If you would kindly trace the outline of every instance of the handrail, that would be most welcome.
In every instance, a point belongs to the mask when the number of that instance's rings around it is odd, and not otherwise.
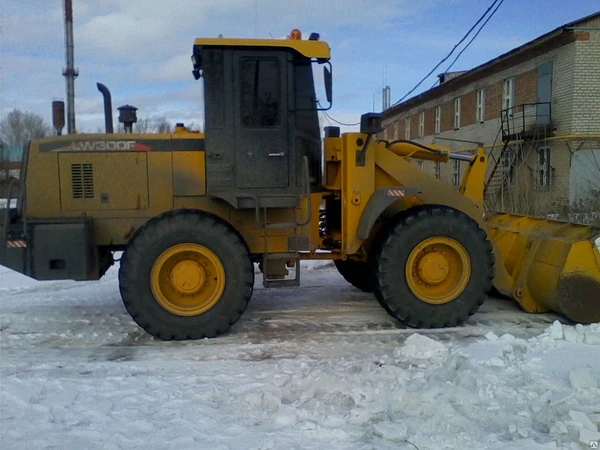
[[[527,119],[535,118],[536,120],[541,117],[547,117],[550,124],[552,116],[552,106],[551,102],[527,102],[507,108],[501,110],[501,127],[503,136],[503,140],[514,140],[510,137],[518,134],[523,135],[527,127]],[[531,114],[526,111],[527,107],[535,107],[535,114]],[[547,113],[540,113],[540,106],[547,106]],[[517,131],[516,121],[521,121],[520,130]]]

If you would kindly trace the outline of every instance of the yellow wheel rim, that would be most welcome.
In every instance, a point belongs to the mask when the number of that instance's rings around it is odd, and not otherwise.
[[[432,237],[423,241],[413,249],[409,256],[406,268],[406,278],[410,289],[422,302],[438,305],[447,303],[458,297],[465,289],[470,279],[471,271],[471,265],[469,257],[463,246],[458,242],[450,238],[442,237]]]
[[[192,316],[204,313],[214,306],[222,296],[225,286],[225,270],[219,258],[209,248],[196,244],[180,244],[172,247],[163,252],[154,263],[151,274],[151,281],[152,291],[159,304],[168,311],[179,316]]]

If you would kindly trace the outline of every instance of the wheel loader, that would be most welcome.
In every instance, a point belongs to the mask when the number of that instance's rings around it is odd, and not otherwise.
[[[332,65],[329,45],[315,32],[306,40],[297,29],[286,39],[196,38],[192,54],[192,74],[203,83],[205,132],[195,132],[180,124],[169,134],[134,134],[135,108],[128,105],[119,108],[124,133],[113,133],[111,97],[105,85],[97,84],[105,96],[106,134],[70,134],[31,141],[25,152],[15,208],[5,208],[0,227],[0,264],[37,280],[97,280],[104,275],[120,252],[119,283],[123,303],[134,321],[148,333],[162,340],[196,339],[221,335],[240,319],[253,295],[256,265],[261,269],[264,287],[299,286],[301,260],[332,260],[346,281],[372,295],[388,313],[411,328],[456,327],[475,314],[493,288],[516,301],[527,312],[554,311],[580,323],[600,321],[600,254],[592,240],[600,231],[584,225],[485,211],[483,197],[487,158],[483,148],[467,156],[454,154],[445,148],[408,141],[378,139],[383,126],[381,113],[362,114],[359,132],[340,133],[339,127],[319,128],[318,112],[332,106]],[[409,161],[420,159],[443,162],[457,158],[469,161],[459,189],[454,189],[422,171]],[[328,102],[324,107],[316,97],[316,79]],[[322,67],[323,80],[316,76]]]

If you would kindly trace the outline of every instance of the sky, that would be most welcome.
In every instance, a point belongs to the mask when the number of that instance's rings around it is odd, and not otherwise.
[[[306,38],[313,30],[329,43],[332,52],[334,104],[328,115],[344,123],[358,122],[362,113],[381,110],[381,90],[385,83],[391,87],[392,103],[400,99],[449,52],[488,7],[493,0],[299,0],[293,1],[271,0],[73,0],[74,18],[75,64],[80,73],[75,83],[77,132],[98,132],[103,126],[102,96],[96,89],[97,81],[106,84],[112,92],[114,122],[118,105],[130,104],[139,108],[138,118],[164,116],[172,122],[203,124],[202,82],[193,79],[190,56],[195,37],[283,38],[298,27]],[[14,108],[37,113],[51,124],[51,101],[65,98],[65,82],[61,72],[65,66],[63,0],[1,0],[0,112],[3,117]],[[598,11],[598,0],[505,0],[496,14],[451,70],[468,70],[559,26]],[[417,89],[411,96],[431,87],[454,55]],[[321,115],[321,126],[327,126],[326,118]]]

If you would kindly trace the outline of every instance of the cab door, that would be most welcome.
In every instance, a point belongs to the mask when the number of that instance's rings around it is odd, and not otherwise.
[[[234,72],[234,97],[235,169],[235,183],[237,189],[288,188],[290,179],[290,156],[288,122],[287,67],[286,53],[281,51],[248,52],[244,51],[235,51],[233,56]]]

